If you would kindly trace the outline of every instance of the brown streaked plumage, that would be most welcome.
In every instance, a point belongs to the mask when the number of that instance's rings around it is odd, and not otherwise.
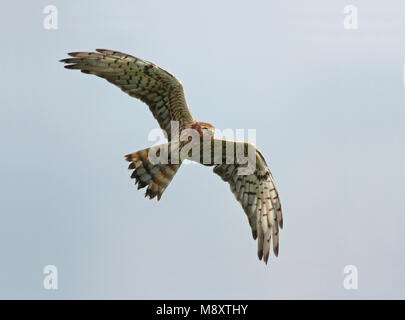
[[[172,74],[158,67],[152,63],[121,52],[97,48],[95,52],[78,52],[68,53],[71,57],[60,61],[68,64],[64,68],[80,70],[84,73],[96,75],[112,83],[129,95],[139,99],[147,104],[150,110],[169,140],[168,145],[172,145],[172,128],[175,135],[179,134],[185,129],[192,128],[198,131],[201,141],[206,135],[210,136],[211,146],[211,157],[213,157],[214,143],[218,143],[225,146],[229,143],[243,148],[245,154],[250,147],[255,149],[256,167],[253,173],[244,175],[238,174],[239,164],[229,164],[225,162],[226,157],[225,148],[222,149],[222,163],[217,164],[213,161],[204,165],[214,166],[214,172],[230,185],[231,190],[242,206],[247,216],[252,232],[253,238],[258,240],[258,257],[267,263],[269,257],[271,242],[273,246],[273,252],[277,257],[279,249],[279,231],[283,226],[282,210],[278,193],[271,173],[262,154],[256,147],[246,142],[220,140],[213,137],[214,127],[208,123],[195,121],[188,107],[182,83]],[[172,163],[164,164],[160,163],[154,164],[149,160],[149,148],[125,156],[126,160],[130,162],[129,169],[133,170],[131,177],[138,185],[138,189],[146,187],[145,197],[160,199],[182,163]],[[176,132],[171,126],[171,121],[179,121],[179,132]],[[180,147],[185,143],[180,142]]]
[[[129,95],[139,99],[146,103],[160,126],[167,134],[170,141],[171,128],[170,121],[175,120],[179,121],[181,129],[187,127],[195,121],[188,108],[182,84],[177,78],[168,72],[158,67],[152,63],[121,52],[103,49],[96,49],[97,52],[73,52],[68,54],[73,58],[64,59],[59,61],[69,64],[64,67],[70,69],[78,69],[85,73],[96,75],[103,78],[117,86],[123,91]]]
[[[159,201],[163,193],[176,173],[181,164],[153,164],[149,159],[149,152],[150,148],[148,148],[125,156],[127,161],[131,162],[128,169],[134,170],[131,176],[132,179],[135,179],[135,184],[138,184],[138,189],[147,187],[145,195],[152,199],[156,196]]]
[[[258,239],[258,256],[261,261],[262,257],[267,264],[271,243],[273,237],[273,253],[278,256],[279,249],[279,229],[283,229],[283,218],[281,205],[277,189],[275,185],[274,180],[264,158],[258,149],[255,146],[256,154],[256,169],[253,174],[243,175],[238,174],[239,164],[228,164],[224,162],[214,167],[214,172],[220,176],[225,181],[229,183],[231,190],[243,208],[246,214],[252,230],[252,235],[254,239]],[[251,146],[248,142],[230,142],[236,144],[243,144],[246,155],[247,148]],[[229,141],[221,140],[223,144],[230,143]]]

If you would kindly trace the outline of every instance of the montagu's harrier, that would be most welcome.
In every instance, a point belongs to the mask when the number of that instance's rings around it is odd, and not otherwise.
[[[278,256],[279,244],[279,230],[283,225],[282,211],[279,196],[271,173],[263,156],[257,148],[250,143],[217,139],[213,137],[214,127],[208,123],[196,122],[191,114],[186,101],[182,83],[175,76],[151,63],[133,56],[112,50],[98,49],[94,52],[77,52],[69,53],[70,58],[61,60],[67,69],[78,69],[85,73],[96,75],[112,83],[131,96],[139,99],[146,103],[168,138],[168,145],[174,144],[173,132],[180,135],[187,129],[194,129],[198,133],[199,139],[212,142],[208,149],[213,151],[216,143],[224,147],[220,154],[220,162],[213,161],[214,154],[208,163],[203,161],[201,156],[198,162],[215,167],[213,171],[230,184],[231,190],[244,209],[251,227],[253,238],[258,240],[258,257],[267,263],[272,239],[274,255]],[[157,163],[151,160],[149,148],[126,155],[126,160],[130,162],[129,169],[134,170],[131,177],[135,179],[139,188],[147,187],[145,196],[160,198],[181,165],[181,160]],[[255,166],[249,173],[241,173],[242,163],[229,160],[225,151],[228,145],[232,145],[234,150],[242,150],[245,156],[248,149],[253,147]],[[176,147],[184,146],[184,142],[179,142]],[[176,122],[177,131],[172,128]]]

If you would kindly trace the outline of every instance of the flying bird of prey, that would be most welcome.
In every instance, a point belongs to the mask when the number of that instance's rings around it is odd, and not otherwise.
[[[231,190],[242,206],[247,216],[252,232],[253,238],[258,240],[258,257],[267,263],[269,258],[271,243],[273,247],[273,252],[277,257],[279,248],[279,231],[283,226],[282,210],[277,190],[271,173],[261,152],[251,143],[218,139],[213,138],[214,127],[207,123],[195,121],[187,105],[183,86],[181,81],[168,72],[149,62],[130,55],[116,51],[101,49],[96,49],[96,52],[77,52],[69,53],[70,58],[61,60],[67,69],[77,69],[85,73],[92,74],[105,79],[118,87],[127,94],[141,100],[147,104],[154,117],[167,135],[169,146],[172,142],[172,121],[177,121],[179,134],[186,129],[195,129],[199,134],[201,141],[208,136],[214,142],[226,145],[230,143],[245,150],[249,147],[254,147],[255,165],[253,172],[246,174],[239,174],[240,164],[236,162],[232,163],[225,161],[226,155],[222,155],[224,162],[217,164],[212,162],[204,165],[214,166],[213,171],[225,181],[229,183]],[[145,196],[160,198],[181,165],[181,161],[174,163],[152,163],[149,158],[149,148],[130,154],[126,155],[126,160],[130,162],[129,169],[133,170],[131,178],[135,179],[138,184],[138,189],[147,187]]]

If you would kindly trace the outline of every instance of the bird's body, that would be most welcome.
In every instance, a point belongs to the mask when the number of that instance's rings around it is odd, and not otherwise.
[[[214,166],[214,172],[231,185],[231,190],[242,206],[248,218],[252,231],[253,238],[258,240],[258,257],[267,263],[272,239],[273,251],[277,257],[279,248],[279,230],[283,225],[281,206],[277,190],[272,176],[263,156],[257,148],[248,142],[231,141],[213,138],[214,127],[208,123],[195,121],[191,114],[186,101],[182,83],[175,76],[151,63],[127,54],[111,50],[97,49],[96,52],[79,52],[69,53],[72,58],[63,59],[62,62],[69,63],[65,67],[69,69],[78,69],[85,73],[93,74],[103,78],[119,87],[128,94],[145,102],[169,139],[167,144],[142,150],[126,155],[126,160],[130,162],[129,169],[134,170],[131,176],[138,185],[138,189],[147,187],[145,195],[159,200],[176,173],[185,157],[209,166]],[[240,170],[247,167],[237,161],[238,155],[236,150],[241,150],[242,156],[254,160],[254,169],[242,175]],[[155,161],[152,156],[154,151],[162,160],[163,150],[167,150],[167,161]],[[197,139],[181,139],[190,129],[197,134]],[[187,149],[183,158],[175,153],[198,144],[197,149]],[[229,161],[229,154],[225,151],[229,148],[236,151],[232,154],[233,161]]]

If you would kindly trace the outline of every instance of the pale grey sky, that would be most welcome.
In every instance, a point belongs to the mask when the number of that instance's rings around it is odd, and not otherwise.
[[[0,251],[2,255],[0,273],[0,298],[78,299],[85,298],[186,299],[373,298],[405,298],[404,200],[405,174],[404,128],[405,110],[403,78],[405,22],[405,1],[398,1],[221,1],[41,1],[3,2],[0,23],[2,45],[1,56],[0,135],[2,151],[0,167]],[[102,79],[64,69],[58,61],[71,51],[88,51],[97,48],[109,48],[133,54],[164,67],[182,80],[192,112],[197,120],[209,122],[221,129],[232,128],[257,129],[257,144],[266,158],[278,186],[284,210],[284,228],[280,235],[280,255],[276,260],[272,254],[268,267],[256,259],[256,248],[244,212],[224,182],[207,167],[192,165],[182,166],[159,203],[145,199],[143,191],[136,191],[123,156],[149,146],[148,133],[157,126],[146,105],[126,95]],[[357,5],[360,29],[348,31],[343,28],[343,7],[348,4]],[[59,268],[59,289],[55,291],[43,289],[43,267],[51,264]],[[59,14],[57,31],[43,29],[43,8],[49,4],[56,5]],[[348,291],[343,286],[345,265],[356,265],[359,275],[359,289]]]

